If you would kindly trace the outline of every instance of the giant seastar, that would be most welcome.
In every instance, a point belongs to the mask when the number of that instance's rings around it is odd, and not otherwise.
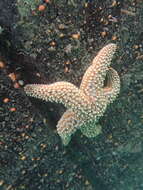
[[[98,135],[101,131],[101,127],[98,123],[99,118],[103,115],[107,107],[107,105],[113,102],[119,93],[120,87],[120,79],[117,72],[112,68],[110,66],[112,58],[116,50],[116,45],[112,43],[102,48],[97,55],[93,60],[92,63],[86,71],[84,75],[79,89],[71,83],[67,82],[56,82],[52,84],[29,84],[24,87],[24,89],[27,95],[47,101],[61,103],[68,109],[63,115],[59,121],[57,125],[57,131],[61,138],[64,145],[67,145],[71,139],[72,134],[79,128],[83,134],[88,137],[94,137]]]

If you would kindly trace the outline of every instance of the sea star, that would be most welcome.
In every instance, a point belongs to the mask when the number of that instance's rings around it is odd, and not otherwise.
[[[57,125],[57,131],[61,138],[64,145],[67,145],[71,139],[72,134],[79,128],[83,134],[88,137],[94,137],[98,135],[101,131],[101,126],[97,123],[100,117],[103,116],[108,104],[112,103],[115,99],[119,93],[120,87],[120,79],[117,72],[112,68],[110,67],[111,61],[116,49],[116,45],[112,43],[102,48],[94,59],[91,65],[87,70],[84,75],[79,89],[74,85],[68,82],[56,82],[52,84],[48,85],[42,84],[29,84],[24,87],[24,89],[27,95],[47,101],[61,103],[68,109],[63,115],[59,121]]]

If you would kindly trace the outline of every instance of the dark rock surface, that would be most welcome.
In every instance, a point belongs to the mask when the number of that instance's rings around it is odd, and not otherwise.
[[[139,0],[130,1],[126,0],[122,1],[97,1],[53,0],[46,4],[41,0],[5,0],[0,2],[0,7],[1,11],[0,16],[0,189],[5,190],[48,190],[102,190],[129,190],[134,189],[139,190],[143,189],[143,90],[143,29],[143,3]],[[56,123],[66,108],[61,105],[46,103],[26,97],[22,87],[27,83],[50,83],[63,80],[79,85],[83,74],[96,52],[109,42],[113,42],[118,44],[118,51],[113,62],[113,67],[119,72],[121,79],[121,93],[117,99],[108,109],[100,122],[103,127],[103,133],[94,139],[88,139],[77,132],[73,137],[71,142],[68,147],[63,147],[60,139],[56,132]],[[39,11],[38,8],[41,4],[45,6],[44,11]]]

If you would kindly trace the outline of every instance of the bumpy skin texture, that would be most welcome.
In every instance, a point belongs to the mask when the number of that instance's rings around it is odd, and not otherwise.
[[[61,103],[67,107],[68,109],[63,115],[59,121],[57,125],[57,131],[61,138],[64,145],[66,145],[70,142],[72,134],[76,132],[77,129],[80,129],[82,133],[88,137],[94,137],[98,135],[101,131],[101,126],[97,123],[100,117],[103,116],[108,104],[112,103],[115,99],[119,93],[120,87],[120,79],[117,72],[112,68],[110,67],[111,61],[116,49],[116,44],[109,44],[100,50],[96,57],[94,58],[92,63],[87,70],[84,75],[81,83],[80,88],[78,88],[72,84],[67,82],[57,82],[53,84],[48,85],[36,84],[30,84],[25,86],[24,89],[27,95],[48,101],[54,102]],[[105,79],[106,77],[106,85],[104,85]]]

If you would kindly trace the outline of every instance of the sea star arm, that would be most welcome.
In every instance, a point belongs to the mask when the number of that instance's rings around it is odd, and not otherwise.
[[[102,131],[102,126],[95,121],[93,119],[92,121],[85,123],[87,124],[80,127],[80,132],[81,130],[82,134],[89,138],[92,138],[98,136]]]
[[[78,128],[82,125],[83,121],[80,117],[75,114],[72,110],[67,110],[62,116],[60,120],[58,121],[57,126],[57,131],[62,140],[63,144],[66,146],[69,142],[71,139],[72,134],[75,133]]]
[[[72,134],[74,134],[78,128],[79,129],[80,129],[82,133],[86,136],[90,138],[93,137],[95,137],[101,133],[101,129],[102,127],[96,122],[98,121],[93,120],[84,122],[84,120],[83,120],[79,117],[73,112],[71,110],[67,110],[63,115],[59,121],[58,122],[57,127],[57,131],[62,140],[63,144],[66,146],[70,142]]]
[[[107,71],[111,63],[111,61],[115,52],[116,48],[116,45],[112,43],[111,43],[102,48],[97,55],[93,60],[92,65],[88,68],[83,77],[80,87],[81,91],[82,89],[86,95],[95,97],[96,95],[96,91],[104,86],[104,82],[106,74]]]
[[[108,71],[107,72],[107,83],[105,87],[103,88],[103,92],[105,96],[108,99],[108,103],[112,103],[116,98],[119,93],[120,89],[120,78],[118,74],[114,69],[110,67]]]
[[[40,99],[47,101],[53,102],[62,103],[65,107],[70,109],[77,114],[79,113],[82,114],[86,113],[90,107],[91,102],[90,101],[89,97],[86,96],[82,91],[72,84],[67,82],[56,82],[54,83],[49,85],[41,84],[29,84],[24,87],[24,89],[27,95]]]

